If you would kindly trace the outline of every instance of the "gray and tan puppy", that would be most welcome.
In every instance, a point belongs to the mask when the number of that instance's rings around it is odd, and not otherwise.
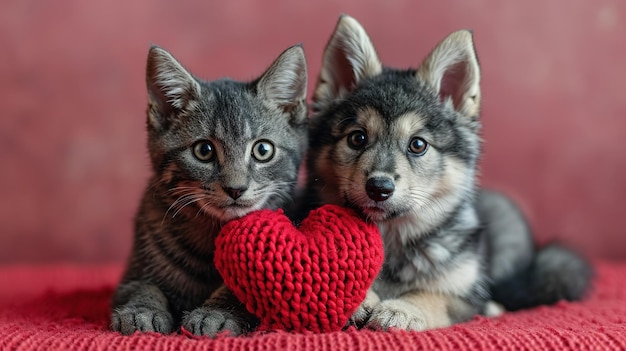
[[[481,149],[479,112],[481,99],[480,71],[471,32],[463,30],[451,34],[438,44],[417,69],[403,70],[383,67],[365,29],[352,17],[342,16],[324,52],[322,68],[315,91],[309,141],[307,206],[331,203],[351,207],[367,219],[377,223],[385,244],[385,263],[367,298],[353,317],[355,324],[380,329],[422,330],[447,326],[487,312],[488,301],[494,300],[510,310],[555,302],[560,299],[578,300],[589,285],[591,270],[587,262],[568,250],[555,246],[536,251],[526,222],[514,204],[502,195],[479,189],[476,182],[477,164]]]

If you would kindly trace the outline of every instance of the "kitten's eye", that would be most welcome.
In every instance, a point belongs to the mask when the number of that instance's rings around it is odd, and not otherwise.
[[[357,150],[363,148],[367,143],[367,136],[364,131],[359,130],[351,132],[348,136],[347,139],[348,146],[352,148]]]
[[[266,162],[273,158],[275,149],[273,144],[267,140],[260,140],[253,145],[252,152],[253,157],[260,162]]]
[[[421,156],[425,154],[427,150],[428,146],[427,142],[423,139],[418,137],[415,137],[410,140],[408,151],[413,154],[417,156]]]
[[[215,148],[213,144],[209,141],[203,140],[205,141],[199,141],[194,144],[193,151],[194,156],[200,161],[204,162],[208,162],[213,161],[216,155]]]

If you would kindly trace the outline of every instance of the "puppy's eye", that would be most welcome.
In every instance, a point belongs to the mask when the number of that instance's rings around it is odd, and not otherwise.
[[[347,139],[348,146],[354,149],[360,149],[364,147],[367,143],[367,135],[362,131],[359,130],[351,132],[348,136]]]
[[[415,137],[410,140],[408,151],[413,154],[417,156],[421,156],[425,154],[428,148],[428,144],[424,139],[417,137]]]
[[[261,140],[256,142],[253,146],[252,150],[252,154],[255,159],[260,162],[267,162],[273,158],[275,149],[273,144],[267,140]]]
[[[202,140],[204,141],[199,141],[194,144],[193,149],[193,153],[196,158],[197,159],[202,162],[210,162],[215,159],[216,153],[214,145],[210,141]]]

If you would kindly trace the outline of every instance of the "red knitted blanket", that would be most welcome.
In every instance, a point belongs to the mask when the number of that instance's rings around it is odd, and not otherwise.
[[[594,350],[626,350],[626,263],[596,262],[597,275],[594,291],[586,301],[579,303],[566,303],[508,314],[493,319],[478,317],[471,321],[448,328],[423,332],[380,332],[357,330],[319,334],[301,334],[282,332],[257,333],[247,337],[210,339],[190,337],[178,334],[168,335],[146,334],[127,337],[108,331],[109,300],[114,286],[121,272],[121,266],[93,267],[56,266],[46,267],[0,267],[0,350],[93,350],[116,349],[151,350],[330,350]]]

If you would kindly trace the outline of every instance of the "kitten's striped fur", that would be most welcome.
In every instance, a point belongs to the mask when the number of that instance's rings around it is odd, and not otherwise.
[[[257,322],[225,287],[213,264],[214,239],[224,222],[258,209],[284,207],[290,204],[307,138],[306,64],[302,47],[294,46],[283,52],[261,77],[248,83],[225,79],[209,82],[193,77],[169,52],[157,47],[151,47],[148,57],[146,77],[149,99],[147,118],[148,142],[153,174],[143,196],[135,222],[135,234],[132,252],[126,271],[112,301],[112,329],[129,335],[135,331],[169,333],[182,326],[194,334],[213,335],[225,331],[235,335],[251,330]]]

